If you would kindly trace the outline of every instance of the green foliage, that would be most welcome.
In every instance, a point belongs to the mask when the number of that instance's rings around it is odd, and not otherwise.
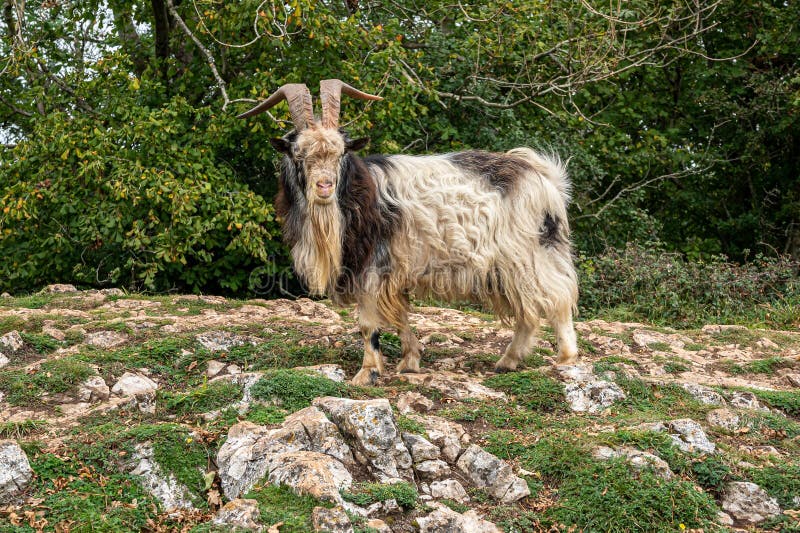
[[[30,420],[7,422],[0,422],[0,438],[5,439],[9,438],[18,440],[32,433],[39,431],[47,426],[47,421],[31,419]]]
[[[762,468],[749,470],[747,474],[748,478],[766,490],[769,494],[777,499],[782,508],[787,509],[799,508],[794,498],[800,497],[800,465],[787,463]]]
[[[290,412],[293,412],[308,406],[314,398],[321,396],[340,396],[348,390],[347,385],[333,381],[316,373],[287,369],[279,369],[267,373],[251,387],[252,398],[270,401],[277,401],[279,405]]]
[[[157,398],[167,411],[180,415],[203,413],[227,406],[241,399],[242,389],[239,385],[223,382],[216,382],[212,383],[205,383],[186,393],[162,391],[157,391]]]
[[[92,367],[84,363],[71,358],[66,358],[44,361],[35,372],[29,373],[22,370],[0,370],[0,391],[6,392],[6,400],[13,405],[28,405],[36,403],[43,393],[67,393],[75,390],[79,384],[96,373]]]
[[[594,463],[586,467],[578,469],[563,482],[558,490],[562,503],[547,512],[547,518],[555,523],[574,524],[585,531],[627,532],[634,531],[673,532],[683,528],[712,527],[718,508],[712,497],[698,490],[689,482],[678,480],[664,480],[646,471],[633,474],[625,463],[616,461],[600,464]]]
[[[517,401],[529,409],[537,411],[545,411],[564,410],[566,406],[564,398],[564,388],[563,384],[537,371],[524,371],[494,375],[483,382],[490,387],[508,392],[516,397]]]
[[[38,354],[46,354],[58,349],[61,345],[57,340],[48,335],[23,332],[20,335],[27,345],[31,346]]]
[[[401,432],[412,433],[424,436],[428,435],[427,434],[425,427],[420,423],[404,415],[398,415],[396,418],[396,424],[398,428]]]
[[[722,361],[726,371],[734,375],[751,374],[774,374],[777,369],[784,368],[789,368],[794,366],[794,362],[788,359],[781,357],[774,356],[766,358],[754,360],[743,364],[738,364],[731,361]]]
[[[658,385],[645,382],[639,379],[626,377],[618,377],[617,383],[626,394],[626,398],[617,404],[625,409],[657,418],[665,416],[696,416],[700,413],[704,413],[708,407],[701,404],[679,385],[671,384]]]
[[[280,529],[286,533],[305,533],[312,530],[311,515],[314,507],[330,505],[309,496],[299,496],[293,493],[291,488],[287,486],[275,486],[266,484],[256,486],[247,494],[242,497],[255,499],[258,503],[262,523],[269,524],[283,523]]]
[[[377,502],[380,502],[391,499],[395,499],[399,505],[405,509],[410,509],[415,507],[419,495],[414,485],[404,482],[388,484],[374,483],[354,483],[349,490],[342,492],[343,498],[357,505],[365,507]]]
[[[713,455],[708,455],[692,463],[691,470],[698,484],[704,488],[712,490],[716,492],[720,492],[724,481],[728,480],[731,473],[731,469],[719,456]]]
[[[796,417],[800,417],[800,391],[778,391],[755,389],[747,389],[754,394],[762,401],[766,403],[771,407],[778,409],[789,415]]]
[[[622,251],[610,249],[594,257],[582,257],[578,263],[580,275],[581,298],[579,302],[583,313],[592,316],[624,309],[628,318],[648,321],[653,323],[687,327],[716,322],[742,321],[790,327],[798,318],[793,311],[800,302],[800,278],[798,274],[798,264],[787,260],[761,257],[742,265],[731,263],[720,257],[713,257],[704,262],[688,261],[679,255],[630,244]]]

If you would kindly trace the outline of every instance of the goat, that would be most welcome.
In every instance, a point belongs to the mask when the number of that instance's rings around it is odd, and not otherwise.
[[[379,327],[392,326],[398,328],[403,357],[397,368],[401,372],[419,372],[421,345],[409,325],[410,296],[433,296],[450,301],[475,301],[490,305],[504,325],[514,321],[514,337],[495,367],[496,372],[513,371],[530,349],[541,317],[550,320],[558,340],[558,364],[574,364],[578,355],[572,315],[577,303],[577,281],[572,259],[567,213],[570,185],[564,167],[556,157],[543,155],[524,147],[501,153],[470,151],[428,156],[374,155],[362,158],[354,153],[364,147],[369,139],[352,139],[338,125],[341,93],[364,100],[383,99],[360,91],[338,80],[323,80],[321,86],[322,120],[314,120],[312,96],[305,84],[286,84],[240,118],[256,115],[287,99],[295,129],[271,143],[283,156],[275,205],[296,271],[313,294],[327,294],[336,304],[358,303],[359,324],[365,347],[362,367],[351,381],[358,386],[373,383],[386,371],[380,349]]]

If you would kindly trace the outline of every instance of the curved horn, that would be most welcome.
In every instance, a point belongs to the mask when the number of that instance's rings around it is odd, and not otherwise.
[[[298,132],[309,126],[313,121],[313,106],[311,94],[305,84],[293,84],[285,84],[279,88],[265,100],[250,110],[237,116],[237,118],[245,118],[262,113],[274,106],[285,99],[288,103],[293,122]]]
[[[341,92],[355,98],[366,100],[382,100],[382,97],[365,93],[354,88],[338,79],[328,79],[320,82],[320,93],[322,108],[322,126],[328,128],[337,128],[339,119]]]

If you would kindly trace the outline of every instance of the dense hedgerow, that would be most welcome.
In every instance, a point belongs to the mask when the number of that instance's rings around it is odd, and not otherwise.
[[[583,315],[587,317],[610,313],[619,318],[640,320],[680,327],[690,327],[712,322],[762,323],[780,327],[789,327],[800,321],[796,310],[800,304],[800,263],[788,259],[759,256],[741,265],[729,262],[721,256],[705,261],[689,261],[680,255],[638,245],[630,244],[623,250],[609,249],[595,257],[581,257],[578,263],[581,293],[579,303]]]

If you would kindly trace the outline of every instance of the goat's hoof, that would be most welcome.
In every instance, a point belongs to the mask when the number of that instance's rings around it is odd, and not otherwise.
[[[570,366],[575,365],[578,361],[578,354],[567,354],[561,353],[556,361],[556,365],[561,366]]]
[[[379,378],[381,374],[377,369],[373,368],[363,368],[351,379],[351,384],[357,386],[371,386],[376,385]]]
[[[496,373],[500,374],[514,372],[516,371],[516,368],[513,368],[505,366],[495,366],[494,371]]]

